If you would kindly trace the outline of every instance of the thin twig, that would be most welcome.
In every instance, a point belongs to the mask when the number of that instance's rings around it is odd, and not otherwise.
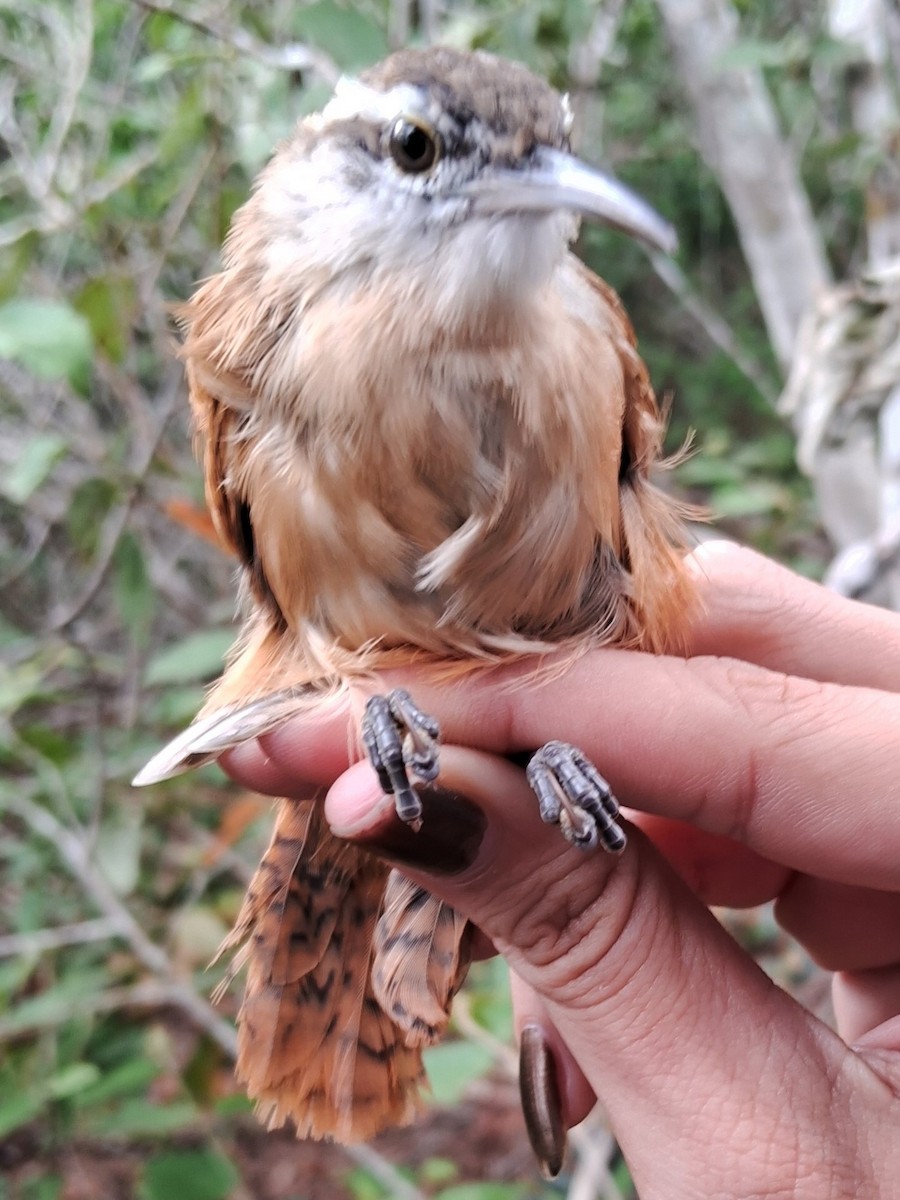
[[[43,198],[42,182],[33,154],[16,116],[15,105],[17,90],[17,81],[11,76],[0,80],[0,137],[3,141],[5,155],[13,162],[17,176],[32,199],[39,204]]]
[[[613,1138],[596,1109],[583,1122],[569,1132],[570,1143],[577,1153],[577,1159],[567,1193],[567,1200],[624,1200],[622,1193],[609,1171],[609,1164],[614,1148]]]
[[[165,989],[166,1002],[182,1010],[228,1054],[234,1056],[236,1043],[233,1027],[216,1013],[177,973],[165,952],[148,938],[141,927],[93,864],[84,838],[61,822],[50,812],[21,795],[6,795],[6,806],[35,833],[52,844],[69,870],[107,919],[115,924],[119,935],[127,941],[136,958],[159,979],[159,985]]]
[[[600,79],[603,67],[612,55],[618,34],[618,30],[625,7],[625,0],[609,0],[598,5],[587,36],[582,40],[574,41],[570,48],[568,70],[573,83],[580,89],[595,88]]]
[[[724,319],[700,297],[679,265],[672,258],[657,252],[648,252],[648,257],[657,276],[679,300],[684,308],[714,345],[725,353],[774,409],[777,403],[777,394],[773,389],[770,381],[756,362],[744,353],[732,329]]]
[[[60,822],[48,811],[22,796],[7,796],[7,805],[31,830],[54,845],[63,861],[110,923],[129,944],[135,956],[156,978],[129,988],[109,989],[97,996],[85,998],[83,1004],[67,1002],[64,1010],[35,1019],[35,1026],[60,1023],[71,1018],[74,1010],[96,1013],[128,1007],[172,1007],[180,1010],[233,1060],[237,1057],[237,1036],[234,1027],[222,1018],[180,977],[164,951],[149,939],[128,910],[93,866],[84,839]],[[426,1200],[424,1193],[410,1184],[391,1163],[376,1151],[366,1146],[342,1147],[348,1157],[379,1180],[396,1200]],[[12,1021],[0,1022],[0,1038],[25,1031]]]
[[[440,38],[442,11],[444,7],[442,0],[419,0],[418,7],[421,34],[426,44],[432,44]]]
[[[97,993],[74,997],[59,998],[59,1002],[20,1020],[13,1014],[0,1022],[0,1041],[62,1026],[76,1017],[89,1017],[131,1009],[157,1009],[169,1007],[184,1010],[182,989],[164,981],[151,979],[131,986],[107,988]],[[205,1026],[200,1026],[215,1040],[226,1055],[233,1059],[237,1051],[237,1039],[234,1027],[222,1021],[222,1029],[216,1032]],[[193,1013],[186,1014],[197,1023]]]
[[[387,1159],[367,1145],[361,1144],[342,1147],[347,1156],[372,1175],[386,1188],[391,1200],[426,1200],[424,1193],[406,1180]]]
[[[201,18],[185,11],[170,0],[134,0],[140,7],[153,12],[168,15],[230,46],[240,54],[254,59],[272,68],[288,71],[310,71],[333,85],[342,74],[334,61],[327,55],[303,43],[291,43],[277,48],[259,41],[240,27],[234,26],[229,27],[210,18]]]
[[[852,598],[865,598],[895,569],[900,559],[900,520],[892,526],[879,530],[870,538],[847,546],[834,558],[827,569],[823,581],[826,586],[842,595]]]
[[[19,957],[30,958],[50,950],[116,937],[120,931],[118,923],[109,916],[62,926],[0,936],[0,957]]]
[[[170,250],[181,227],[189,212],[194,199],[206,174],[216,157],[216,149],[211,147],[204,153],[199,153],[194,167],[186,181],[169,205],[160,228],[156,253],[141,272],[140,283],[143,301],[147,306],[153,297],[158,297],[156,286],[160,275],[166,264]]]
[[[465,1038],[486,1050],[507,1076],[514,1080],[518,1078],[518,1056],[515,1049],[483,1027],[473,1017],[468,995],[462,991],[454,1000],[453,1013],[453,1020],[457,1029]]]
[[[411,0],[390,0],[388,15],[388,40],[391,48],[398,49],[404,46],[409,39],[411,15]]]
[[[77,0],[69,24],[50,19],[52,8],[45,8],[44,19],[55,43],[54,60],[58,67],[62,67],[64,76],[37,162],[42,180],[41,202],[53,191],[63,151],[76,114],[79,98],[88,78],[92,59],[94,26],[92,0]]]
[[[174,374],[163,400],[153,436],[146,440],[139,449],[138,461],[134,470],[133,481],[124,500],[105,521],[100,540],[100,548],[87,582],[77,597],[51,615],[48,632],[59,632],[77,618],[91,602],[104,583],[113,560],[114,555],[144,481],[151,467],[157,450],[165,434],[166,428],[180,397],[181,375]]]
[[[79,204],[76,215],[80,215],[90,207],[105,203],[113,194],[133,181],[136,177],[155,163],[159,156],[159,148],[155,146],[136,151],[102,176],[82,188],[79,195]]]
[[[80,189],[78,205],[72,205],[55,194],[48,194],[42,198],[42,208],[34,213],[12,218],[0,226],[0,248],[6,248],[35,233],[46,235],[59,233],[76,225],[88,208],[105,202],[116,192],[127,185],[157,160],[158,152],[155,148],[136,152],[106,175]],[[20,177],[25,181],[25,175],[20,172]]]

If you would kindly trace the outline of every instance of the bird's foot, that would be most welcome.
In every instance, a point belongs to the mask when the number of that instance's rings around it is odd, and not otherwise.
[[[626,845],[626,836],[617,821],[619,807],[609,785],[583,753],[573,746],[559,741],[552,741],[545,744],[531,759],[526,770],[526,777],[538,800],[541,818],[548,823],[558,824],[565,838],[580,849],[589,850],[599,843],[609,853],[620,854]]]
[[[383,792],[393,796],[398,817],[415,829],[420,826],[422,815],[422,802],[410,782],[410,773],[424,783],[432,782],[438,775],[438,747],[440,732],[438,722],[418,708],[406,690],[396,689],[384,696],[374,696],[367,701],[361,728],[363,742],[369,759],[378,776]]]

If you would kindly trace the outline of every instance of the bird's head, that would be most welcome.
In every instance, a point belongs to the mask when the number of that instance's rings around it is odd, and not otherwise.
[[[484,54],[434,48],[398,52],[357,79],[342,80],[323,111],[305,119],[268,166],[229,247],[232,255],[253,245],[265,254],[265,272],[292,272],[304,287],[373,285],[386,279],[402,280],[410,295],[426,295],[442,321],[498,301],[508,304],[544,283],[560,263],[582,217],[615,227],[662,250],[674,248],[674,232],[646,203],[620,183],[580,161],[568,149],[572,120],[568,100],[522,66]],[[257,222],[258,236],[251,236],[250,223]]]

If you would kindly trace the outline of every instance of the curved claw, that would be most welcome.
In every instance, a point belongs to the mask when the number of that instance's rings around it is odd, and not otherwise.
[[[600,843],[609,853],[620,854],[627,844],[625,834],[618,822],[619,807],[608,783],[585,755],[575,747],[559,741],[550,741],[533,756],[526,769],[526,777],[538,800],[541,818],[546,822],[558,824],[566,839],[579,848],[588,850]]]
[[[383,792],[394,796],[398,817],[417,828],[423,814],[421,800],[410,784],[408,771],[424,782],[432,782],[439,773],[438,756],[439,725],[436,720],[418,709],[408,692],[397,688],[386,696],[373,696],[367,702],[362,723],[362,738],[369,759],[378,776]]]

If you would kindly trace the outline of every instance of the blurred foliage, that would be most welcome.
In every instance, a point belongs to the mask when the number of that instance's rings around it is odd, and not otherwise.
[[[297,1159],[307,1148],[259,1132],[232,1080],[227,1019],[204,1003],[219,975],[206,966],[237,910],[249,868],[266,837],[266,808],[234,793],[212,769],[140,794],[127,781],[165,734],[193,716],[233,634],[232,567],[204,530],[200,483],[191,455],[170,307],[214,267],[230,218],[275,142],[327,96],[333,76],[381,57],[404,20],[418,39],[417,10],[379,0],[243,3],[234,0],[0,0],[0,447],[0,785],[3,922],[0,967],[0,1196],[48,1200],[105,1194],[153,1200],[390,1195],[383,1175],[332,1150]],[[822,551],[806,487],[794,470],[792,440],[771,407],[780,384],[726,203],[695,148],[691,123],[651,0],[626,3],[615,48],[591,87],[570,78],[571,48],[584,40],[596,9],[587,0],[476,0],[447,6],[438,31],[444,40],[519,57],[566,89],[590,120],[581,133],[584,156],[609,162],[672,220],[681,233],[680,265],[698,297],[729,324],[744,365],[712,346],[704,330],[651,271],[642,251],[611,234],[590,230],[583,238],[584,255],[624,296],[659,389],[674,396],[673,449],[694,428],[696,452],[679,470],[680,487],[721,515],[723,527],[814,572]],[[740,3],[744,30],[740,59],[760,67],[801,152],[804,177],[838,274],[857,264],[867,152],[846,124],[841,57],[822,30],[821,4]],[[563,1194],[535,1179],[519,1129],[506,1165],[466,1152],[452,1126],[442,1142],[439,1111],[429,1135],[392,1143],[415,1193],[452,1200],[514,1200]],[[491,963],[475,971],[467,1010],[485,1038],[467,1034],[430,1054],[437,1103],[495,1103],[505,1079],[494,1040],[509,1039],[510,1016],[503,968]],[[260,1179],[261,1154],[280,1164]],[[299,42],[317,53],[290,58]]]

